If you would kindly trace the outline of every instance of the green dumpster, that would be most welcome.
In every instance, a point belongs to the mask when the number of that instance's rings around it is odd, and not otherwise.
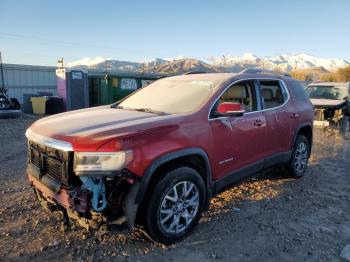
[[[36,114],[40,115],[41,114],[45,114],[46,110],[46,101],[49,99],[45,96],[41,97],[31,97],[32,109],[33,107],[33,113]]]
[[[118,101],[122,99],[143,86],[160,78],[158,76],[154,76],[126,74],[121,74],[113,73],[109,72],[107,76],[105,72],[104,74],[97,74],[99,73],[89,75],[89,80],[90,106],[108,105]]]

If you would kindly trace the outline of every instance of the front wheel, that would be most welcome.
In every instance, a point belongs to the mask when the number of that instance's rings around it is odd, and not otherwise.
[[[194,169],[187,167],[181,167],[165,174],[155,187],[151,199],[147,208],[145,226],[146,231],[153,240],[166,244],[172,244],[186,235],[195,227],[199,220],[205,204],[206,198],[206,194],[205,185],[201,176]]]
[[[310,153],[310,145],[308,139],[304,136],[302,135],[298,135],[294,146],[291,159],[288,167],[288,171],[289,175],[295,178],[298,178],[302,177],[305,173],[307,168],[308,160]]]

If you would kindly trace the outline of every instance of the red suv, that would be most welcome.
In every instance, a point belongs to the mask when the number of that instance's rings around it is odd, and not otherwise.
[[[141,89],[115,104],[63,113],[38,120],[25,132],[28,139],[28,163],[27,174],[40,202],[51,210],[61,210],[65,216],[79,219],[89,226],[124,222],[131,228],[136,224],[142,224],[147,232],[154,240],[164,243],[172,243],[189,233],[199,221],[202,212],[208,208],[210,199],[228,186],[241,179],[268,167],[279,164],[284,165],[292,177],[302,177],[306,170],[312,142],[313,108],[300,82],[286,76],[257,73],[235,74],[194,74],[171,77],[159,80]]]

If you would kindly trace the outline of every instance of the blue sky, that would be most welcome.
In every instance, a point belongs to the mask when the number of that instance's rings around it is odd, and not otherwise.
[[[166,58],[180,56],[203,59],[213,56],[221,56],[225,54],[239,55],[248,52],[261,56],[268,56],[282,54],[294,54],[303,52],[317,56],[331,58],[342,58],[350,61],[350,0],[242,0],[198,1],[192,0],[162,1],[142,0],[114,1],[44,1],[34,0],[28,1],[0,0],[0,47],[4,62],[30,64],[55,65],[58,58],[63,56],[67,62],[87,57],[99,56],[121,60],[142,61],[158,57]]]

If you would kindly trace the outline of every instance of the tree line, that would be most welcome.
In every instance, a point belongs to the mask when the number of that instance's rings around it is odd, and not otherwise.
[[[314,81],[319,80],[323,82],[346,82],[350,81],[350,66],[345,67],[337,69],[335,72],[310,72],[310,70],[295,70],[290,72],[291,76],[296,79],[303,81]]]

